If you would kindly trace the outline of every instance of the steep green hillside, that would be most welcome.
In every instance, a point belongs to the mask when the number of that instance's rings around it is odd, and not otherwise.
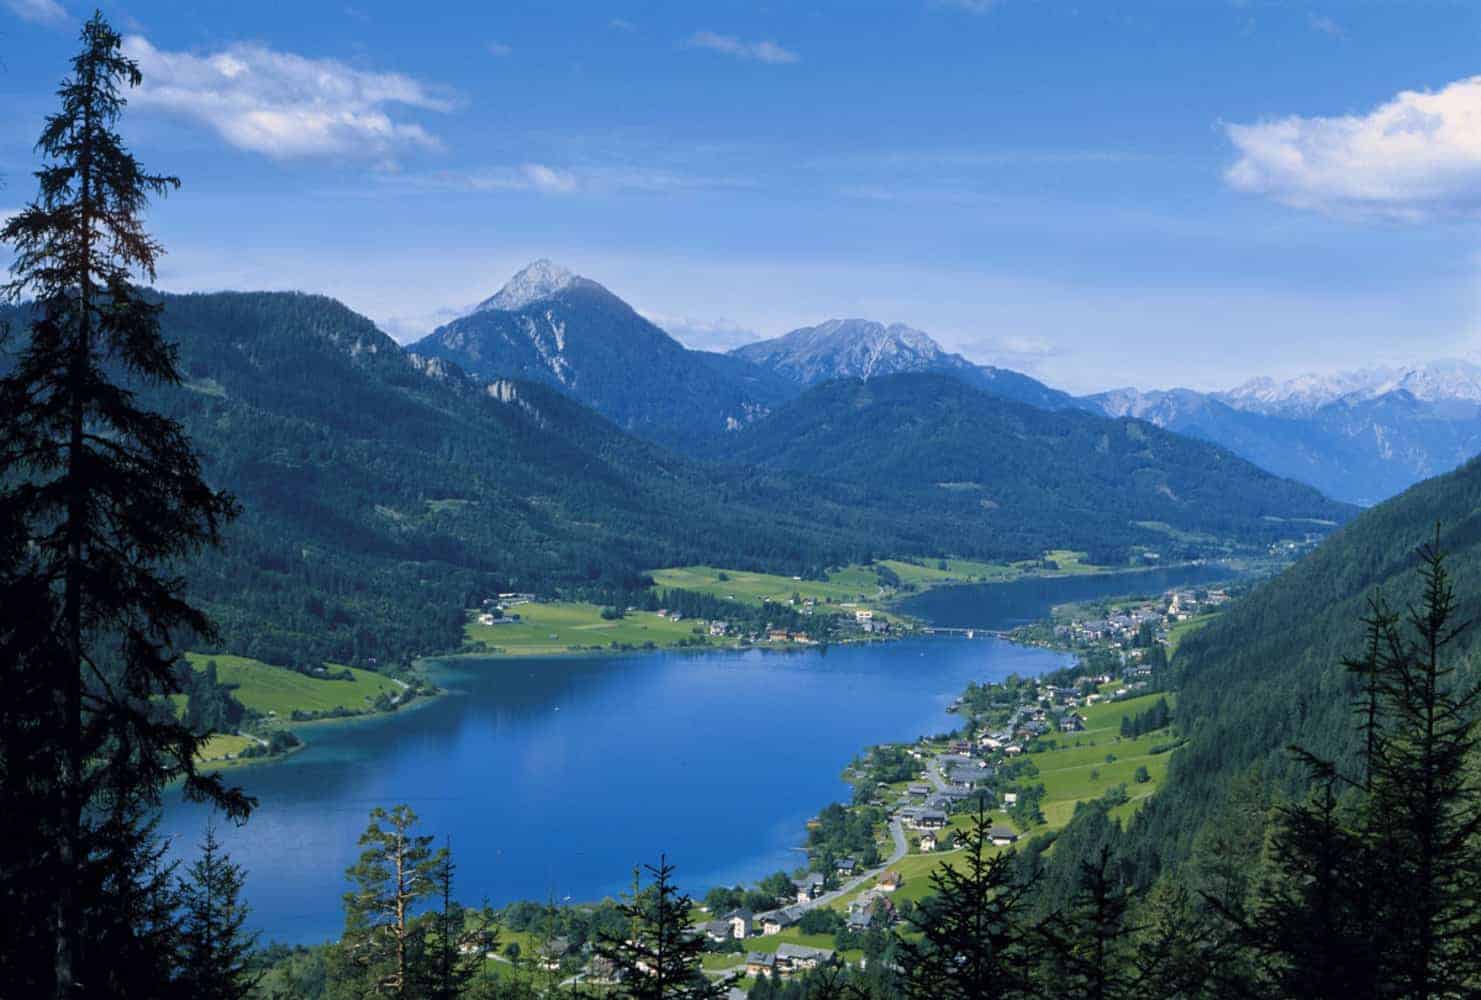
[[[1179,728],[1192,738],[1173,760],[1168,784],[1130,829],[1130,847],[1152,866],[1186,857],[1196,832],[1224,799],[1236,777],[1258,766],[1270,788],[1279,793],[1298,794],[1305,785],[1305,770],[1294,762],[1286,749],[1295,742],[1340,761],[1358,749],[1350,707],[1355,691],[1340,662],[1360,652],[1367,598],[1379,589],[1393,606],[1402,609],[1418,596],[1414,554],[1416,547],[1432,540],[1438,523],[1460,601],[1461,620],[1481,620],[1481,461],[1473,461],[1455,472],[1425,482],[1358,517],[1309,556],[1182,640],[1175,661],[1182,679],[1176,714]],[[1474,676],[1477,632],[1469,631],[1457,643],[1462,677]]]
[[[1026,550],[1065,546],[1090,550],[1095,562],[1122,562],[1130,546],[1152,546],[1165,553],[1198,536],[1256,541],[1289,536],[1349,518],[1354,508],[1326,499],[1310,487],[1270,475],[1221,448],[1175,435],[1139,421],[1113,420],[1073,410],[1052,412],[990,396],[945,375],[909,374],[862,380],[840,380],[820,386],[734,436],[728,447],[729,460],[773,468],[796,470],[863,485],[905,509],[951,512],[987,527]]]

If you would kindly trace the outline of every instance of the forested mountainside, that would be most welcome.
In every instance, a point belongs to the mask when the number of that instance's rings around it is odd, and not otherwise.
[[[712,471],[626,435],[597,415],[537,383],[502,381],[486,387],[445,362],[410,357],[366,319],[325,297],[286,293],[224,293],[165,297],[164,335],[179,345],[185,387],[146,392],[147,404],[181,420],[205,457],[209,478],[239,496],[244,515],[227,530],[223,550],[207,554],[188,568],[192,594],[217,617],[230,650],[278,664],[390,662],[457,645],[467,600],[494,591],[632,587],[646,568],[704,560],[798,572],[866,556],[877,545],[898,545],[903,552],[925,540],[891,528],[899,519],[852,505],[852,497],[798,487],[793,478]]]
[[[687,349],[604,287],[542,260],[522,270],[498,293],[469,314],[444,325],[409,348],[417,354],[450,360],[481,379],[508,377],[543,382],[599,412],[627,431],[673,446],[689,446],[756,419],[776,403],[795,394],[796,388],[736,358],[721,358]]]
[[[1168,782],[1130,824],[1123,846],[1144,878],[1188,858],[1201,831],[1224,822],[1224,809],[1246,780],[1266,796],[1302,798],[1309,785],[1309,773],[1288,751],[1294,743],[1350,766],[1361,744],[1352,706],[1359,689],[1341,661],[1362,655],[1367,601],[1378,592],[1399,612],[1412,606],[1420,599],[1417,547],[1434,540],[1437,524],[1459,601],[1458,621],[1481,621],[1481,459],[1450,474],[1429,480],[1358,516],[1307,557],[1232,606],[1208,626],[1185,639],[1176,654],[1177,681],[1176,724],[1189,740],[1172,760]],[[1453,651],[1459,682],[1476,680],[1475,649],[1481,635],[1473,628],[1462,633]]]
[[[877,495],[897,497],[899,506],[951,510],[987,523],[1025,548],[1067,545],[1101,551],[1142,544],[1165,549],[1200,533],[1253,540],[1300,534],[1291,521],[1307,521],[1312,529],[1348,518],[1353,508],[1324,498],[1313,488],[1271,475],[1219,447],[1179,436],[1138,420],[1113,420],[1074,410],[1052,412],[991,396],[946,375],[913,374],[826,383],[734,436],[728,447],[731,460],[776,469],[806,470],[835,480],[865,484]]]
[[[751,362],[800,386],[812,386],[837,379],[868,378],[910,373],[934,373],[950,375],[990,394],[1046,409],[1089,408],[1093,406],[1016,371],[976,364],[957,354],[948,353],[925,332],[897,323],[888,325],[864,319],[835,319],[770,339],[745,345],[730,352],[731,357]]]

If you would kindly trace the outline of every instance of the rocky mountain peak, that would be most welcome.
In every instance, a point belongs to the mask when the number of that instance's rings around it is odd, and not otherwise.
[[[479,312],[488,310],[515,311],[552,296],[570,286],[579,276],[544,257],[532,262],[515,275],[493,296],[478,305],[475,311]]]

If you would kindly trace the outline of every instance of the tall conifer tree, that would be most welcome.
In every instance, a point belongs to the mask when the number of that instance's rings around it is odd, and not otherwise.
[[[180,886],[180,900],[184,912],[181,930],[181,952],[182,978],[190,995],[201,1000],[243,1000],[252,995],[261,977],[252,970],[251,957],[256,944],[256,935],[244,930],[248,911],[242,897],[246,872],[223,851],[212,827],[208,827],[199,857],[190,866]]]
[[[694,933],[691,899],[673,884],[674,867],[662,856],[657,866],[645,865],[651,884],[640,889],[636,886],[632,897],[620,907],[630,926],[626,937],[603,936],[596,949],[599,955],[611,962],[621,981],[613,995],[631,1000],[717,1000],[725,994],[724,988],[710,981],[701,970],[704,936]]]
[[[0,381],[0,523],[23,528],[27,545],[4,570],[11,582],[47,592],[33,604],[46,613],[11,669],[29,672],[21,687],[45,705],[40,719],[53,763],[44,775],[17,774],[10,759],[4,764],[8,789],[35,794],[33,815],[50,847],[39,858],[51,913],[40,923],[52,937],[52,982],[30,984],[41,993],[70,998],[86,991],[82,964],[89,906],[106,904],[83,897],[87,866],[110,849],[108,841],[91,837],[105,794],[121,816],[154,799],[167,781],[182,777],[188,795],[213,799],[237,816],[246,813],[247,800],[193,768],[200,739],[168,713],[152,711],[152,700],[177,691],[175,639],[186,634],[212,635],[210,621],[185,601],[174,563],[204,544],[214,544],[235,503],[206,484],[191,444],[177,423],[136,406],[129,384],[178,384],[175,350],[159,334],[159,309],[134,284],[152,278],[161,249],[140,222],[148,198],[176,188],[177,179],[144,171],[115,130],[125,106],[123,90],[141,83],[140,69],[122,53],[121,37],[98,14],[82,26],[81,48],[58,92],[62,108],[47,119],[36,147],[42,156],[38,197],[0,229],[0,238],[15,250],[6,296],[33,299],[29,327],[10,374]],[[6,857],[6,881],[23,885],[27,860]]]

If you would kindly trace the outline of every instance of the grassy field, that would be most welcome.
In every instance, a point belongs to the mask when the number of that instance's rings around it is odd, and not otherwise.
[[[785,603],[795,595],[833,604],[857,603],[875,605],[892,595],[882,588],[874,567],[855,565],[830,573],[827,581],[804,580],[778,575],[722,569],[710,566],[693,566],[658,569],[651,573],[657,587],[684,589],[757,604],[767,600]],[[1043,571],[1037,559],[1011,563],[990,563],[959,559],[907,561],[896,559],[882,560],[880,564],[895,573],[902,583],[919,589],[947,583],[1002,582],[1016,579],[1031,571],[1059,575],[1079,575],[1106,571],[1084,561],[1085,553],[1068,550],[1051,550],[1044,557],[1057,563],[1058,570]]]
[[[222,761],[239,754],[248,747],[258,742],[254,738],[233,734],[214,734],[206,741],[198,756],[198,760],[203,763]]]
[[[657,587],[688,590],[758,605],[768,600],[786,604],[795,594],[823,603],[860,603],[880,600],[882,593],[874,571],[861,567],[850,567],[831,574],[828,581],[800,580],[778,575],[722,569],[708,566],[691,566],[656,570],[651,573]]]
[[[471,616],[464,635],[469,641],[485,643],[495,655],[520,656],[553,655],[592,647],[611,648],[612,644],[641,647],[648,643],[661,647],[675,645],[681,640],[694,640],[697,622],[688,620],[676,622],[649,612],[630,612],[621,620],[603,620],[600,606],[572,602],[527,603],[511,609],[509,613],[521,615],[518,623],[488,626],[479,624],[476,616]]]
[[[395,681],[372,672],[326,664],[332,670],[349,669],[354,677],[352,681],[315,678],[248,658],[224,654],[189,653],[187,657],[196,669],[203,669],[208,661],[216,662],[220,682],[235,686],[234,695],[245,707],[286,720],[296,710],[311,712],[332,712],[338,709],[350,711],[369,711],[381,693],[398,694],[401,688]]]

